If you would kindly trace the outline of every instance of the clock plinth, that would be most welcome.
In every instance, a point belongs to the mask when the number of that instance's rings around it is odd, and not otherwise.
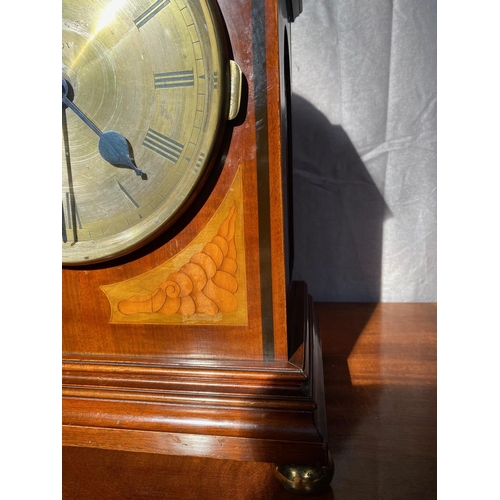
[[[292,282],[293,250],[290,155],[289,23],[300,10],[300,2],[265,0],[219,0],[218,4],[231,50],[230,56],[241,68],[243,81],[241,110],[232,124],[226,128],[204,182],[191,194],[188,208],[165,231],[125,256],[88,266],[63,268],[63,444],[68,446],[277,463],[284,477],[293,473],[305,488],[327,487],[333,471],[327,445],[321,343],[313,305],[304,282]],[[198,1],[172,0],[172,6],[183,12],[184,3],[194,8]],[[175,89],[177,99],[187,98],[180,87]],[[151,3],[166,10],[171,3]],[[138,13],[141,30],[147,29]]]
[[[90,360],[87,356],[75,357],[67,356],[63,365],[63,445],[80,446],[129,451],[273,462],[279,464],[301,464],[319,467],[328,464],[325,410],[322,399],[323,387],[320,340],[311,300],[302,282],[293,285],[293,335],[297,340],[297,348],[288,362],[228,362],[172,360],[168,364],[159,360],[115,359],[103,356]]]

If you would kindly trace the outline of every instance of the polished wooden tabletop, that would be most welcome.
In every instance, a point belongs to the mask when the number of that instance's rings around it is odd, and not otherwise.
[[[322,337],[329,446],[335,462],[335,475],[329,491],[313,498],[343,500],[412,500],[429,500],[437,497],[436,374],[436,304],[409,303],[399,304],[344,304],[316,303]],[[274,478],[271,464],[119,452],[86,448],[63,448],[63,498],[69,500],[139,499],[252,500],[290,499],[298,497],[284,490]]]

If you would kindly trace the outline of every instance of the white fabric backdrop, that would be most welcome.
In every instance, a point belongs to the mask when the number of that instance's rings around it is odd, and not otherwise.
[[[436,26],[436,0],[303,0],[303,11],[292,25],[292,104],[294,155],[294,205],[295,257],[294,278],[306,281],[315,301],[374,301],[395,302],[436,300]]]

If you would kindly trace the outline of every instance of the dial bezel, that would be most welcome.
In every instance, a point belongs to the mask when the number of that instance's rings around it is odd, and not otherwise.
[[[202,185],[215,160],[219,148],[228,114],[230,83],[230,71],[227,42],[223,22],[215,1],[209,0],[198,0],[189,4],[192,14],[195,8],[201,11],[194,13],[194,19],[197,24],[198,32],[203,28],[207,31],[200,34],[200,53],[205,57],[210,56],[213,61],[206,64],[207,68],[215,68],[218,73],[218,89],[210,95],[210,109],[204,115],[204,121],[211,123],[203,129],[202,146],[193,148],[194,156],[198,161],[189,159],[189,165],[196,167],[196,174],[185,175],[184,183],[172,194],[176,201],[168,200],[161,204],[128,229],[109,236],[100,236],[63,245],[63,265],[75,266],[99,263],[121,257],[134,251],[146,244],[170,227],[184,212],[189,206]],[[199,160],[198,151],[203,148],[203,162]],[[135,177],[134,171],[129,170],[128,175]],[[122,169],[116,169],[116,173],[122,175]],[[176,3],[185,3],[180,0],[171,0]],[[202,28],[200,19],[205,19]]]

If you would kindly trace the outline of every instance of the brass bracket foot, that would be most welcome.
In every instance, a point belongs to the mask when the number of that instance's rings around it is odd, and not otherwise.
[[[274,470],[274,474],[278,480],[288,491],[302,495],[314,495],[326,491],[329,487],[334,475],[334,461],[329,451],[328,453],[328,465],[319,467],[300,465],[275,465]]]

